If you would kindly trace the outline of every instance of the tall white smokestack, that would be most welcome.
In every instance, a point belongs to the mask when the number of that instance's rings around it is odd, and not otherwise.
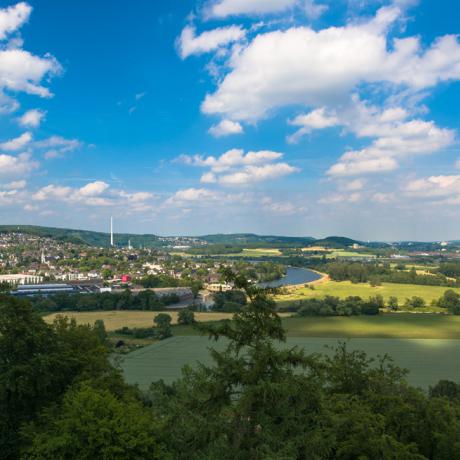
[[[113,234],[113,217],[111,217],[110,220],[110,245],[112,246],[114,245]]]

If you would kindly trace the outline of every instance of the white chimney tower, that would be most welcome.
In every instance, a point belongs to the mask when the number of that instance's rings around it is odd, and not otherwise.
[[[111,217],[110,220],[110,244],[113,248],[114,245],[113,234],[113,217]]]

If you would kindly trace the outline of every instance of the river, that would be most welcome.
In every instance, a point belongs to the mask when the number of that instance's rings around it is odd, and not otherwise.
[[[321,278],[321,275],[311,270],[305,268],[287,267],[286,274],[283,278],[276,280],[258,284],[262,287],[277,287],[290,285],[303,284],[315,281]]]

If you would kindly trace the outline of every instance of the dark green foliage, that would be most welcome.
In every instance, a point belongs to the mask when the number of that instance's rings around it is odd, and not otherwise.
[[[249,234],[215,234],[213,235],[205,235],[200,237],[200,239],[212,244],[238,245],[244,247],[258,247],[256,248],[265,247],[270,247],[282,245],[296,245],[300,247],[310,244],[316,240],[311,237],[292,237]]]
[[[172,319],[170,315],[165,313],[160,313],[155,317],[153,321],[155,325],[155,337],[161,340],[165,339],[172,336],[172,332],[171,323]]]
[[[104,321],[100,319],[95,321],[94,325],[94,329],[99,339],[102,344],[106,343],[107,339],[107,333],[105,327]]]
[[[460,263],[456,262],[444,262],[446,263],[441,263],[439,267],[438,272],[448,277],[455,278],[460,278]]]
[[[246,295],[243,291],[236,289],[226,291],[222,291],[214,293],[213,298],[214,300],[213,311],[228,311],[232,312],[240,310],[242,306],[246,305],[247,301]]]
[[[70,385],[82,378],[90,378],[121,383],[119,375],[108,363],[108,351],[101,343],[98,332],[89,326],[79,326],[73,321],[59,317],[50,327],[39,317],[27,301],[6,297],[0,297],[0,451],[4,459],[12,459],[16,458],[20,442],[18,433],[23,422],[31,422],[41,410],[59,399]]]
[[[393,270],[388,264],[375,263],[345,262],[332,262],[324,265],[321,269],[330,275],[331,279],[335,281],[343,281],[348,280],[354,283],[370,282],[372,285],[377,286],[384,282],[407,284],[442,286],[449,286],[454,287],[459,284],[455,281],[447,279],[445,275],[441,273],[437,274],[417,274],[415,268],[408,271]]]
[[[177,294],[173,293],[161,296],[157,296],[154,291],[148,290],[141,291],[134,295],[127,289],[121,293],[112,293],[106,292],[102,293],[82,294],[58,294],[47,297],[34,297],[30,299],[31,303],[36,307],[38,311],[62,312],[69,311],[77,311],[140,310],[157,311],[161,310],[166,306],[179,302],[180,298]]]
[[[155,328],[151,327],[145,328],[135,328],[123,327],[119,329],[116,329],[114,332],[117,334],[129,336],[139,339],[147,338],[151,338],[155,337]]]
[[[83,384],[69,390],[65,395],[59,407],[52,407],[44,412],[36,424],[27,426],[22,432],[28,446],[20,458],[31,460],[65,459],[69,460],[118,459],[128,460],[149,459],[170,459],[158,441],[158,424],[140,402],[130,397],[119,398],[107,389],[97,389],[87,384]]]
[[[447,380],[440,380],[437,384],[429,389],[429,393],[431,397],[445,397],[449,399],[455,400],[455,399],[460,401],[460,384]]]
[[[324,246],[324,247],[341,249],[345,249],[350,247],[355,244],[359,244],[362,245],[363,243],[349,238],[337,236],[330,236],[325,238],[314,241],[314,245]]]
[[[443,295],[437,302],[437,305],[442,308],[446,308],[449,312],[456,315],[460,314],[460,295],[452,290],[447,290]]]
[[[181,280],[165,274],[159,275],[148,275],[142,278],[135,280],[135,284],[139,284],[145,288],[157,288],[172,287],[176,287],[181,286]]]
[[[388,299],[388,306],[391,310],[396,311],[397,311],[399,307],[398,302],[398,301],[397,297],[393,296],[390,296]]]
[[[11,286],[8,282],[4,281],[0,282],[0,293],[7,293],[11,290]]]
[[[421,297],[417,296],[412,296],[411,298],[407,298],[405,301],[405,305],[404,306],[408,308],[420,308],[425,306],[426,304],[425,300]]]
[[[180,311],[179,310],[178,317],[178,323],[181,324],[187,325],[192,324],[195,322],[195,318],[193,310],[192,310],[188,308]]]
[[[313,298],[300,301],[297,307],[298,314],[301,316],[351,316],[364,314],[367,315],[374,315],[379,313],[379,309],[384,307],[383,297],[379,296],[372,297],[365,301],[360,296],[350,296],[344,299],[337,297],[328,295],[323,298]]]

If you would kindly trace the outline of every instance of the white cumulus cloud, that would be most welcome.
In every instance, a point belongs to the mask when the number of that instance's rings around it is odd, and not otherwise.
[[[240,40],[245,37],[245,32],[243,28],[239,26],[231,25],[233,26],[222,27],[203,32],[199,35],[196,35],[196,29],[192,26],[186,26],[183,30],[178,40],[179,54],[184,59],[191,55],[203,54],[217,49],[221,47]]]
[[[211,127],[208,131],[212,136],[217,137],[221,137],[234,134],[239,134],[243,133],[243,127],[239,122],[235,122],[231,120],[225,119],[219,123],[215,125],[211,126]]]
[[[23,114],[18,120],[19,124],[24,127],[29,127],[34,128],[38,127],[46,114],[46,112],[38,109],[31,109]]]
[[[349,99],[351,93],[362,84],[373,84],[394,85],[395,90],[403,87],[415,91],[431,87],[442,81],[460,79],[460,46],[457,37],[451,35],[439,37],[427,48],[423,47],[418,36],[392,40],[388,38],[389,29],[401,15],[401,10],[395,6],[381,8],[372,20],[358,24],[351,23],[341,27],[330,27],[317,31],[307,27],[292,27],[288,29],[260,33],[238,52],[233,53],[228,63],[229,71],[220,79],[216,92],[207,95],[202,105],[203,113],[216,114],[233,120],[253,122],[268,116],[275,110],[281,107],[296,104],[317,108],[340,104]]]
[[[9,34],[16,31],[19,28],[29,19],[30,14],[32,10],[31,6],[25,2],[21,2],[14,5],[6,8],[0,9],[0,40],[4,40],[7,36]]]
[[[31,141],[32,139],[32,135],[30,132],[26,132],[15,138],[2,143],[0,143],[0,150],[7,151],[14,151],[22,149],[28,145]]]
[[[230,16],[243,15],[257,15],[269,13],[280,12],[292,7],[296,4],[297,0],[218,0],[210,3],[207,8],[206,14],[208,17],[223,18]]]

